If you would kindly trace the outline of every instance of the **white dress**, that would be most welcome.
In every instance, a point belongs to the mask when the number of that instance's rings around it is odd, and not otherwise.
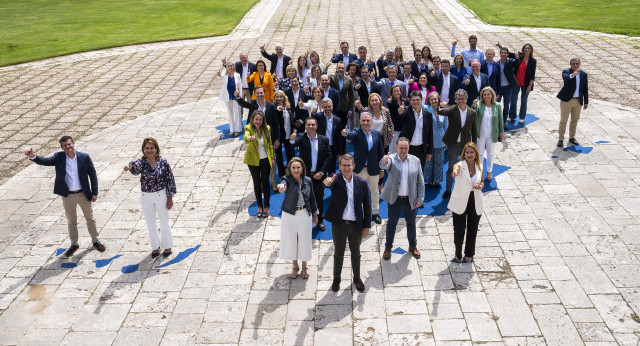
[[[281,221],[280,256],[280,258],[287,260],[295,260],[308,261],[312,259],[312,236],[313,220],[307,209],[296,210],[295,216],[283,211]],[[304,205],[304,201],[300,195],[298,205]],[[286,193],[293,193],[293,189],[287,189]]]

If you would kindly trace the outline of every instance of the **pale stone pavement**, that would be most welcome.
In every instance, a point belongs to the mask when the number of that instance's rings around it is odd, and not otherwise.
[[[637,345],[640,339],[639,219],[640,209],[639,115],[638,39],[580,32],[501,28],[448,18],[461,9],[441,0],[435,2],[263,2],[259,14],[276,9],[260,35],[239,30],[230,37],[120,48],[0,69],[1,172],[0,201],[0,344],[326,344],[614,344]],[[497,163],[512,167],[496,178],[499,190],[485,194],[486,209],[481,221],[476,261],[473,265],[449,265],[453,253],[451,215],[419,218],[418,242],[423,258],[394,254],[390,262],[380,260],[386,223],[373,228],[370,236],[363,241],[362,273],[368,291],[361,293],[351,291],[349,269],[345,267],[341,292],[331,292],[333,242],[315,241],[310,280],[288,279],[289,265],[278,259],[279,218],[257,221],[246,213],[254,197],[240,141],[220,138],[216,127],[227,122],[226,110],[218,102],[220,58],[247,51],[254,62],[259,56],[258,46],[282,42],[293,57],[313,47],[326,60],[342,40],[368,47],[376,58],[385,48],[400,44],[407,53],[412,38],[420,46],[427,42],[439,56],[448,56],[451,40],[458,38],[463,48],[470,33],[478,35],[481,49],[498,41],[512,48],[531,41],[538,57],[537,85],[529,100],[529,111],[541,119],[507,136],[506,144],[497,148]],[[70,261],[55,253],[69,245],[65,218],[59,197],[52,195],[54,169],[28,164],[21,151],[31,145],[43,156],[58,150],[57,139],[62,133],[77,136],[77,149],[91,154],[99,174],[100,198],[93,208],[107,253],[92,251],[84,223],[80,221],[81,249]],[[125,163],[139,155],[141,140],[149,135],[157,138],[176,175],[178,191],[171,214],[176,254],[165,260],[150,260],[146,229],[139,204],[139,179],[121,171]],[[559,102],[554,96],[560,86],[560,73],[573,55],[583,58],[583,69],[590,74],[591,107],[583,113],[577,138],[593,151],[585,155],[555,148]],[[188,258],[160,269],[155,267],[200,244]],[[396,245],[406,248],[404,229],[396,237]],[[121,268],[137,264],[139,270],[125,275]],[[73,268],[60,268],[64,261],[78,264]],[[114,258],[110,263],[94,262]]]

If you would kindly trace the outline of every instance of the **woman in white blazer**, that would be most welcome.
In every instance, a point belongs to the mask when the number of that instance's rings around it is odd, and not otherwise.
[[[463,159],[453,167],[452,177],[455,178],[455,183],[448,206],[453,214],[455,257],[452,261],[460,263],[464,262],[471,263],[475,254],[475,244],[478,226],[483,210],[483,196],[481,191],[484,186],[482,176],[482,166],[480,160],[478,149],[475,143],[469,142],[464,147],[462,151]],[[464,259],[462,256],[462,246],[465,236],[466,230],[466,245],[464,251]]]
[[[218,72],[218,76],[226,76],[223,80],[222,87],[220,91],[219,100],[223,101],[227,108],[229,120],[229,128],[230,136],[234,137],[239,135],[242,130],[242,110],[239,104],[235,101],[236,97],[241,97],[242,89],[241,77],[240,74],[235,72],[235,65],[231,63],[226,64],[226,68]]]

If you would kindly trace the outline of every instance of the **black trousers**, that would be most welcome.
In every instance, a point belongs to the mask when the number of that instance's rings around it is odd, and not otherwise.
[[[422,145],[418,145],[420,146],[410,146],[409,149],[409,154],[413,155],[419,158],[421,163],[422,170],[424,171],[424,167],[426,163],[426,154]]]
[[[252,178],[256,200],[259,208],[270,207],[270,187],[269,180],[271,167],[268,158],[259,160],[259,166],[248,165]],[[262,197],[264,194],[264,205]]]
[[[277,169],[278,171],[277,176],[281,177],[286,175],[286,167],[285,162],[288,163],[288,161],[292,159],[295,155],[294,153],[294,149],[290,143],[288,139],[284,139],[286,140],[281,141],[281,147],[277,149],[274,149],[276,157]],[[282,152],[282,147],[284,147],[286,156],[286,162],[285,159]]]
[[[321,180],[317,180],[312,176],[317,172],[312,172],[309,176],[312,181],[313,190],[317,205],[319,214],[318,215],[318,225],[323,221],[324,201],[324,186],[322,182],[326,176],[322,176]]]
[[[334,254],[334,271],[333,275],[334,279],[340,280],[346,246],[347,238],[349,243],[349,247],[351,254],[351,261],[354,279],[360,278],[360,246],[362,238],[360,231],[358,231],[356,223],[355,222],[350,224],[342,223],[332,223],[332,233],[335,251]]]
[[[466,257],[474,257],[475,253],[475,246],[478,226],[481,216],[476,214],[474,192],[470,192],[466,210],[463,214],[459,214],[453,213],[454,240],[455,248],[455,254],[457,258],[462,258],[462,247],[465,236],[465,229],[466,231],[466,239],[464,253]]]

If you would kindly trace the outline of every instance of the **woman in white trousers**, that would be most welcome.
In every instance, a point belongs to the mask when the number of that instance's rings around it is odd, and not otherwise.
[[[218,99],[224,102],[227,108],[229,120],[229,132],[232,137],[238,136],[242,129],[242,110],[240,105],[234,100],[238,97],[242,97],[242,83],[240,74],[235,71],[235,65],[232,63],[228,63],[225,68],[218,72],[218,76],[223,76],[223,81],[219,97]]]

